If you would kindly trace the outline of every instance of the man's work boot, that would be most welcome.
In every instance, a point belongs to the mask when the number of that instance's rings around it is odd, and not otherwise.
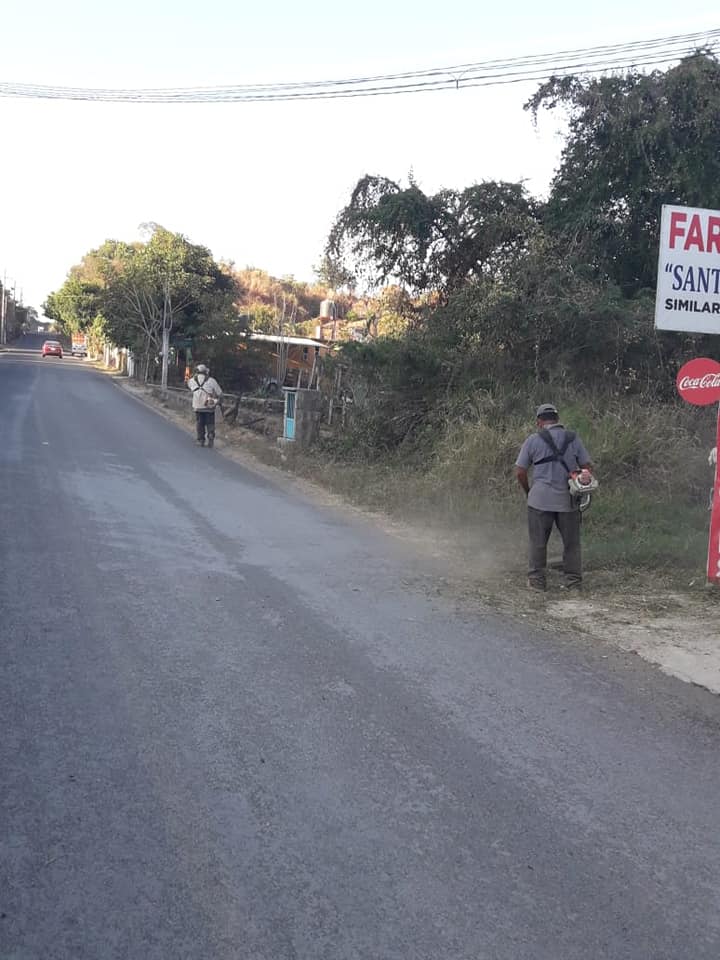
[[[582,592],[582,580],[576,579],[568,579],[565,583],[561,584],[560,589],[565,593],[569,593],[567,592],[578,594]]]
[[[546,588],[546,585],[544,581],[536,578],[528,578],[528,589],[538,592],[545,592]]]
[[[214,446],[214,435],[209,435],[211,436],[208,436],[207,444],[210,449]]]

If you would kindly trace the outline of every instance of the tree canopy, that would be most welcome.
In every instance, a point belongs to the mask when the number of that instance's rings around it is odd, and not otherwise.
[[[546,210],[547,229],[561,236],[576,263],[582,264],[595,276],[615,281],[628,297],[642,289],[654,287],[661,205],[668,204],[720,208],[720,64],[714,56],[701,51],[666,71],[638,72],[595,78],[569,76],[555,78],[542,85],[526,106],[536,119],[540,110],[565,110],[569,117],[569,130]]]
[[[660,395],[674,392],[674,371],[690,355],[718,350],[710,338],[656,331],[653,322],[659,220],[663,203],[720,209],[720,62],[708,52],[700,51],[669,69],[597,77],[564,76],[544,82],[526,106],[536,120],[541,111],[563,111],[568,120],[564,149],[546,201],[531,198],[522,184],[491,181],[429,195],[411,178],[406,187],[382,176],[368,175],[360,179],[330,230],[326,254],[372,288],[392,280],[409,293],[413,309],[402,309],[409,322],[385,327],[395,339],[344,348],[349,380],[358,395],[373,398],[363,409],[365,438],[394,449],[400,439],[422,431],[433,415],[442,421],[450,403],[509,382],[530,390],[541,384],[602,384],[605,389]],[[370,322],[379,311],[375,304],[364,309]]]
[[[489,181],[471,186],[461,191],[443,190],[434,195],[426,195],[412,177],[406,188],[384,177],[367,175],[354,187],[349,204],[338,214],[329,236],[325,257],[355,276],[364,276],[373,286],[395,280],[417,294],[432,291],[447,292],[457,288],[471,278],[497,274],[507,257],[527,240],[537,224],[537,207],[521,184]]]
[[[106,336],[117,345],[130,348],[143,358],[146,372],[152,357],[160,350],[163,326],[179,337],[189,338],[199,343],[207,339],[208,327],[212,326],[214,339],[236,335],[242,330],[242,323],[234,306],[237,290],[236,282],[230,271],[216,262],[206,247],[192,243],[182,234],[172,232],[156,224],[146,224],[146,241],[130,243],[110,239],[87,254],[79,265],[72,268],[63,286],[48,297],[44,311],[68,332],[85,329],[99,320]]]

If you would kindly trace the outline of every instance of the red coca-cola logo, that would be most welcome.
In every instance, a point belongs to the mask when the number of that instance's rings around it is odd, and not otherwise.
[[[695,405],[706,405],[720,401],[720,362],[707,358],[697,358],[685,364],[678,373],[676,381],[678,391],[684,400]]]

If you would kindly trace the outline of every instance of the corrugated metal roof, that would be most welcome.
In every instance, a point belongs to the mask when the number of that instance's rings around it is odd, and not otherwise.
[[[253,340],[258,340],[280,344],[285,343],[292,345],[322,347],[328,348],[333,345],[328,342],[319,341],[312,339],[303,337],[271,335],[252,333],[248,337]]]

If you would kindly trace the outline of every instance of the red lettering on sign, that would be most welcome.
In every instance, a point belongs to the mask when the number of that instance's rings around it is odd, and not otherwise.
[[[687,219],[687,214],[673,211],[671,215],[670,232],[670,248],[674,250],[676,241],[684,236],[685,232],[684,225]]]
[[[708,219],[707,252],[710,253],[715,252],[720,253],[720,217],[716,216],[710,216]]]
[[[699,252],[704,252],[704,246],[702,228],[699,214],[694,214],[691,219],[690,228],[687,235],[684,246],[684,250],[688,250],[692,247],[697,247]]]
[[[688,218],[685,213],[673,212],[670,219],[670,226],[669,245],[671,249],[680,247],[685,251],[689,251],[693,248],[702,253],[720,253],[720,216],[709,216],[704,224],[701,214],[693,214],[690,219],[689,228],[687,224]]]

